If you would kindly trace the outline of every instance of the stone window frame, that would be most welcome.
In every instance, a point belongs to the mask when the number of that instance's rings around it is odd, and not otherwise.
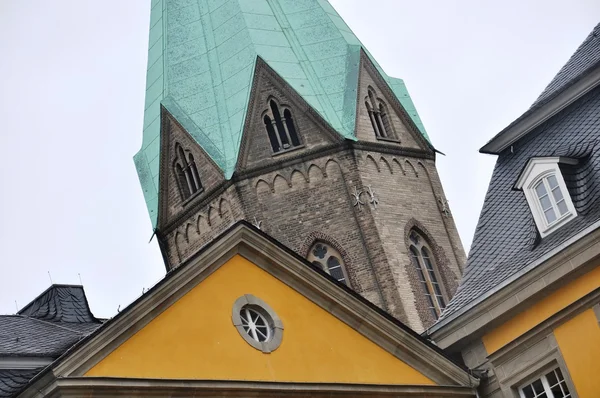
[[[311,253],[313,249],[317,244],[321,244],[326,246],[331,249],[334,253],[335,257],[339,259],[340,263],[340,267],[342,271],[344,279],[343,282],[338,280],[338,282],[342,283],[350,287],[350,281],[346,267],[346,263],[343,254],[332,244],[326,240],[322,239],[317,239],[313,241],[313,242],[309,248],[308,248],[306,257],[308,261],[314,265],[319,266],[313,262],[318,260],[312,261],[308,259],[311,257]],[[331,274],[327,265],[326,262],[318,262],[323,264],[323,267],[318,267],[335,279]],[[327,269],[323,268],[326,267]]]
[[[367,91],[367,95],[364,100],[365,105],[373,131],[377,140],[399,143],[400,141],[397,136],[394,126],[394,124],[391,119],[388,105],[384,100],[376,95],[376,91],[372,86],[368,86]]]
[[[500,384],[504,397],[509,398],[521,398],[520,389],[530,383],[548,373],[554,369],[560,369],[572,398],[579,398],[566,364],[557,346],[548,353],[540,360],[533,363],[523,368],[521,372],[513,375],[509,378],[502,380]],[[523,355],[527,355],[528,350],[525,350]]]
[[[297,150],[305,146],[293,113],[290,106],[279,102],[275,97],[269,96],[266,101],[266,108],[261,115],[261,120],[264,126],[264,131],[267,135],[270,150],[273,157],[286,153]],[[290,146],[286,149],[281,142],[281,138],[278,130],[276,118],[274,114],[272,103],[274,103],[280,116],[282,126],[285,131],[286,136]],[[265,119],[267,117],[268,117],[273,128],[272,132],[280,145],[280,151],[275,151],[273,147],[273,143],[271,135]],[[290,132],[286,117],[284,116],[287,111],[290,115],[290,119],[289,121],[293,128],[294,135],[298,142],[298,145],[292,145],[292,133]]]
[[[522,189],[524,193],[540,235],[543,238],[560,228],[570,221],[577,217],[577,213],[559,167],[559,163],[574,165],[579,162],[575,159],[556,157],[536,157],[529,160],[525,168],[519,177],[515,185],[515,189]],[[555,212],[557,212],[557,202],[549,188],[548,178],[553,176],[557,182],[557,187],[561,194],[567,209],[564,215],[556,214],[556,219],[549,223],[546,218],[542,205],[536,191],[536,187],[540,184],[544,184],[547,195]]]
[[[434,306],[434,311],[436,312],[435,319],[439,319],[442,313],[449,301],[449,296],[446,290],[443,278],[439,269],[437,258],[431,244],[424,234],[420,232],[417,228],[414,227],[409,230],[407,243],[409,260],[412,266],[414,266],[413,256],[411,250],[413,246],[419,255],[419,266],[426,279],[424,287],[419,275],[419,283],[422,288],[427,289],[424,293],[429,295],[432,298]],[[433,286],[433,282],[431,282],[429,273],[424,262],[422,251],[424,247],[428,252],[434,275],[436,279],[435,283],[439,286],[442,298],[444,301],[444,307],[442,308],[439,303]],[[420,243],[416,243],[410,238],[413,233],[417,235],[420,239]]]
[[[172,168],[182,201],[184,205],[190,202],[194,198],[204,192],[204,186],[200,177],[200,174],[197,167],[197,163],[191,151],[185,149],[179,142],[175,142],[174,148],[175,158],[172,164]],[[193,193],[188,178],[193,178],[197,189]],[[178,168],[179,166],[181,168],[181,172],[185,173],[183,176],[186,179],[187,191]],[[192,177],[187,176],[186,168],[190,170]],[[183,154],[183,160],[181,158]]]
[[[237,299],[236,299],[232,307],[232,321],[241,337],[252,347],[266,354],[270,353],[276,350],[282,344],[284,326],[282,321],[274,310],[263,300],[251,294],[245,294]],[[264,342],[259,342],[255,340],[243,329],[241,316],[240,315],[242,308],[249,305],[261,314],[267,321],[271,329],[271,338]]]
[[[564,398],[562,397],[555,397],[551,391],[549,393],[553,395],[548,395],[549,389],[550,387],[546,375],[559,369],[563,379],[563,380],[567,386],[566,386],[569,391],[569,398],[573,397],[571,390],[564,373],[560,366],[552,366],[552,363],[547,366],[537,373],[531,376],[515,388],[518,398],[524,398],[524,393],[522,394],[523,389],[538,380],[540,380],[544,388],[544,392],[547,398]]]

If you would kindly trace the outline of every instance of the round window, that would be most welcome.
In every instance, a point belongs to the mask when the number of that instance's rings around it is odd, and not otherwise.
[[[272,334],[271,327],[265,316],[260,313],[261,312],[259,308],[252,308],[252,306],[247,305],[242,308],[240,315],[242,326],[247,334],[253,339],[258,342],[265,342],[269,340]]]
[[[269,353],[278,348],[282,341],[283,325],[280,319],[271,308],[271,307],[262,300],[250,294],[246,294],[236,300],[233,306],[232,319],[234,325],[243,339],[253,347],[265,353]]]

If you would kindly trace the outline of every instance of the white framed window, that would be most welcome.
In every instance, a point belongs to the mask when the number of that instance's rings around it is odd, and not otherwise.
[[[568,398],[572,397],[562,373],[560,369],[556,368],[546,373],[540,377],[519,388],[519,394],[520,398]]]
[[[550,157],[546,158],[534,158],[530,159],[514,187],[523,190],[541,236],[545,237],[577,216],[576,210],[571,199],[559,167],[559,163],[576,164],[576,160],[567,158]]]

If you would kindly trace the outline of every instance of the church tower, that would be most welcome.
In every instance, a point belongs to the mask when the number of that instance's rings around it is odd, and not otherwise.
[[[244,218],[419,332],[435,321],[456,290],[466,258],[435,167],[436,154],[402,80],[387,76],[326,0],[152,0],[143,144],[134,158],[152,222],[169,270],[180,266],[236,221]]]

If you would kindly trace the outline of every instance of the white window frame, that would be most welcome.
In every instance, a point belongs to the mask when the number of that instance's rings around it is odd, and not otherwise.
[[[572,164],[577,164],[577,160],[568,158],[556,157],[548,157],[544,158],[534,158],[530,159],[515,185],[515,189],[522,189],[532,212],[534,220],[542,238],[547,236],[561,227],[576,217],[577,213],[559,167],[559,163]],[[548,196],[556,213],[556,220],[551,223],[548,223],[535,189],[539,182],[545,180],[552,175],[556,178],[558,185],[563,197],[567,210],[565,214],[560,215],[556,206],[556,202],[551,192],[548,188],[547,183],[543,182],[546,188]]]
[[[518,393],[520,398],[525,398],[524,388],[534,383],[535,381],[540,380],[544,389],[547,398],[563,398],[561,397],[555,397],[551,390],[551,387],[548,381],[546,376],[547,374],[556,370],[560,370],[566,387],[569,389],[569,394],[571,398],[575,397],[568,382],[564,372],[560,367],[554,367],[536,376],[529,379],[528,382],[521,384],[518,389]]]

